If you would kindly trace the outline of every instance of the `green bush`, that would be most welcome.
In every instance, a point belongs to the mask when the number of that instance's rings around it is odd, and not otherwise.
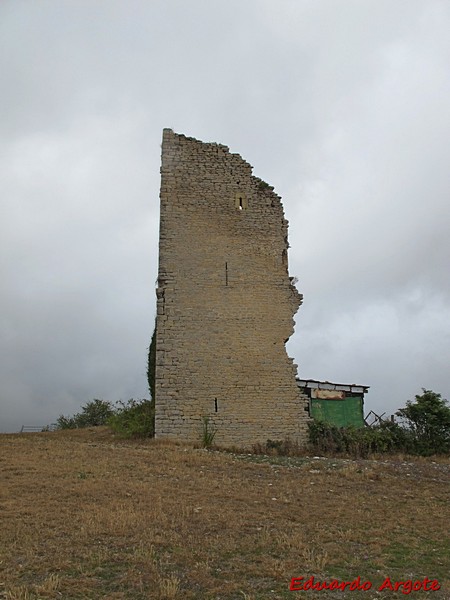
[[[450,453],[450,408],[446,399],[442,399],[441,394],[422,388],[422,394],[415,396],[415,401],[407,401],[406,406],[395,413],[404,420],[405,427],[409,434],[413,438],[415,453],[420,454],[425,456],[438,453],[445,454]]]
[[[415,401],[407,401],[406,407],[397,411],[396,415],[402,418],[403,424],[392,422],[382,422],[379,426],[357,429],[350,427],[340,428],[322,421],[312,421],[309,425],[309,438],[312,448],[317,452],[349,454],[358,457],[366,457],[372,453],[403,453],[427,456],[434,454],[450,454],[450,408],[447,404],[447,400],[442,399],[441,395],[430,390],[422,389],[422,394],[415,396]]]
[[[63,415],[60,415],[57,420],[56,423],[56,428],[59,429],[75,429],[77,426],[74,417],[67,417]]]
[[[153,401],[155,398],[155,384],[156,362],[156,338],[157,334],[156,323],[156,317],[155,319],[155,323],[150,345],[149,350],[147,366],[147,376],[150,396]]]
[[[137,437],[153,437],[155,426],[155,406],[153,400],[137,400],[131,399],[126,403],[120,402],[113,415],[110,416],[107,423],[112,430],[121,436],[126,438]]]
[[[345,454],[357,458],[367,458],[370,454],[389,453],[414,453],[414,440],[409,432],[396,423],[390,422],[385,422],[375,427],[356,428],[352,427],[340,428],[326,422],[316,420],[309,423],[309,440],[313,451],[334,454]]]
[[[114,408],[111,402],[95,399],[86,403],[86,405],[82,406],[82,411],[76,414],[72,417],[65,417],[64,415],[60,415],[57,420],[57,429],[70,429],[106,425],[107,421],[114,413]]]

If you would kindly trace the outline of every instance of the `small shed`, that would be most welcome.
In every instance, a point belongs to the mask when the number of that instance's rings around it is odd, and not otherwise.
[[[321,381],[310,379],[297,379],[297,384],[301,391],[309,397],[309,412],[311,417],[315,419],[325,421],[338,427],[345,427],[349,426],[360,427],[365,427],[364,416],[364,395],[369,391],[369,386],[353,384],[339,384],[326,381]]]

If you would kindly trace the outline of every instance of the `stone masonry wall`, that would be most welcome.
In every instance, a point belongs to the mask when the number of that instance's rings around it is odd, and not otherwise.
[[[296,366],[286,353],[285,343],[293,332],[293,317],[301,303],[301,297],[287,274],[287,224],[280,199],[267,184],[252,175],[252,167],[237,154],[231,154],[226,146],[198,141],[164,129],[162,146],[160,236],[157,300],[156,401],[156,437],[201,441],[202,417],[207,416],[217,431],[215,444],[249,446],[257,442],[289,438],[301,442],[306,440],[308,414],[305,410],[306,400],[296,385]]]

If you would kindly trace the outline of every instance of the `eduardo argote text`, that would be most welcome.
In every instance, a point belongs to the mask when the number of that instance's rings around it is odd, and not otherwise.
[[[313,590],[317,591],[328,590],[334,590],[367,591],[373,588],[372,581],[362,581],[360,576],[351,581],[340,581],[336,579],[332,579],[328,581],[316,581],[314,575],[308,578],[302,577],[292,577],[290,585],[290,591],[304,591]],[[379,591],[387,590],[394,591],[399,591],[406,595],[418,591],[436,591],[440,589],[440,583],[435,579],[430,580],[428,577],[418,580],[393,581],[390,577],[386,577],[380,585],[376,589]]]

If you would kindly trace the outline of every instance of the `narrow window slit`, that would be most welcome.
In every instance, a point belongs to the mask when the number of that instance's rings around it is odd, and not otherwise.
[[[215,405],[215,411],[217,414],[218,410],[218,402],[216,397],[214,401]]]
[[[235,196],[234,201],[234,205],[237,210],[242,211],[243,211],[248,208],[248,204],[246,196],[244,193],[238,191]]]
[[[227,287],[228,285],[228,264],[229,263],[225,262],[225,283]]]

